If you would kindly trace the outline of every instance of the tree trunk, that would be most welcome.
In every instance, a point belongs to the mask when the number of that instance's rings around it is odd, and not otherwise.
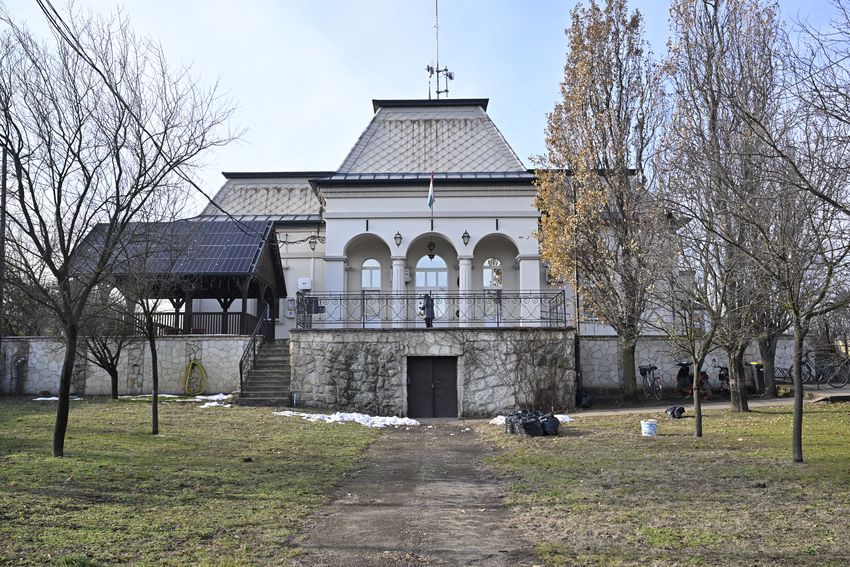
[[[626,400],[633,401],[637,401],[637,386],[635,361],[636,341],[633,339],[626,339],[621,337],[618,339],[622,361],[622,373],[621,382],[623,389],[623,395]]]
[[[731,351],[725,351],[729,359],[730,383],[730,400],[732,410],[738,412],[749,412],[747,399],[746,376],[743,361],[744,350],[742,348]]]
[[[117,400],[119,395],[118,392],[118,373],[117,368],[112,367],[107,369],[107,371],[110,377],[111,385],[111,397],[113,400]]]
[[[794,387],[794,395],[792,429],[792,460],[796,463],[803,463],[802,436],[803,410],[802,364],[803,352],[803,344],[806,336],[807,330],[797,318],[792,325],[794,329],[793,348],[793,360],[792,375]]]
[[[758,340],[759,349],[764,371],[765,389],[765,397],[772,398],[776,397],[775,365],[775,356],[779,335],[777,334],[772,334]]]
[[[152,374],[152,386],[151,435],[158,435],[159,431],[158,418],[158,364],[155,333],[153,325],[152,317],[148,317],[148,341],[151,354]]]
[[[702,411],[700,393],[700,373],[704,359],[703,357],[699,359],[694,359],[693,361],[694,374],[692,387],[695,418],[694,429],[694,437],[703,437]]]
[[[66,327],[65,332],[65,353],[60,378],[59,395],[53,441],[53,457],[64,457],[64,446],[69,414],[70,387],[76,356],[78,336],[78,327],[74,324]]]

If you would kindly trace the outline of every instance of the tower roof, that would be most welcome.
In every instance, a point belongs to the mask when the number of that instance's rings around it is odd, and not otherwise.
[[[527,172],[525,167],[486,113],[488,99],[438,99],[434,100],[374,100],[375,115],[338,170],[336,174],[413,173],[466,173]]]

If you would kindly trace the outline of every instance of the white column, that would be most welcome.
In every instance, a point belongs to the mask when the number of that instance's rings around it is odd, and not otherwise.
[[[405,292],[406,281],[405,283],[405,258],[401,257],[399,258],[392,258],[392,294],[400,296]],[[403,316],[406,310],[405,299],[400,297],[392,299],[390,307],[392,311],[393,327],[403,327]]]
[[[517,261],[519,268],[519,291],[535,294],[540,294],[540,263],[538,255],[517,256]],[[538,296],[535,301],[523,302],[521,317],[523,317],[522,326],[539,326],[541,314],[541,307]]]
[[[472,311],[472,300],[470,296],[472,288],[472,257],[458,257],[459,267],[459,292],[460,296],[459,300],[460,322],[466,322],[470,320]]]

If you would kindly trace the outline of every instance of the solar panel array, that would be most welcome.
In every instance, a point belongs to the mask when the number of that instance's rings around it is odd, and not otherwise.
[[[123,274],[134,273],[159,274],[231,275],[254,273],[260,254],[273,225],[272,221],[212,221],[191,219],[164,223],[133,223],[126,231],[123,245],[119,247],[114,273]],[[87,240],[97,241],[96,231],[92,231]]]

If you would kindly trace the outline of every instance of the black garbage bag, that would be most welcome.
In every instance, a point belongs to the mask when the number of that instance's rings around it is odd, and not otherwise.
[[[684,417],[685,412],[685,408],[682,406],[671,406],[666,409],[666,414],[671,418],[676,419],[680,419]]]
[[[543,435],[550,436],[558,436],[560,421],[552,414],[547,414],[539,418],[542,427]]]
[[[587,409],[591,407],[593,400],[591,395],[586,392],[581,391],[578,396],[577,403],[578,407],[583,409]]]
[[[539,416],[527,416],[522,421],[522,429],[528,436],[532,437],[543,436],[543,427],[539,418]]]

